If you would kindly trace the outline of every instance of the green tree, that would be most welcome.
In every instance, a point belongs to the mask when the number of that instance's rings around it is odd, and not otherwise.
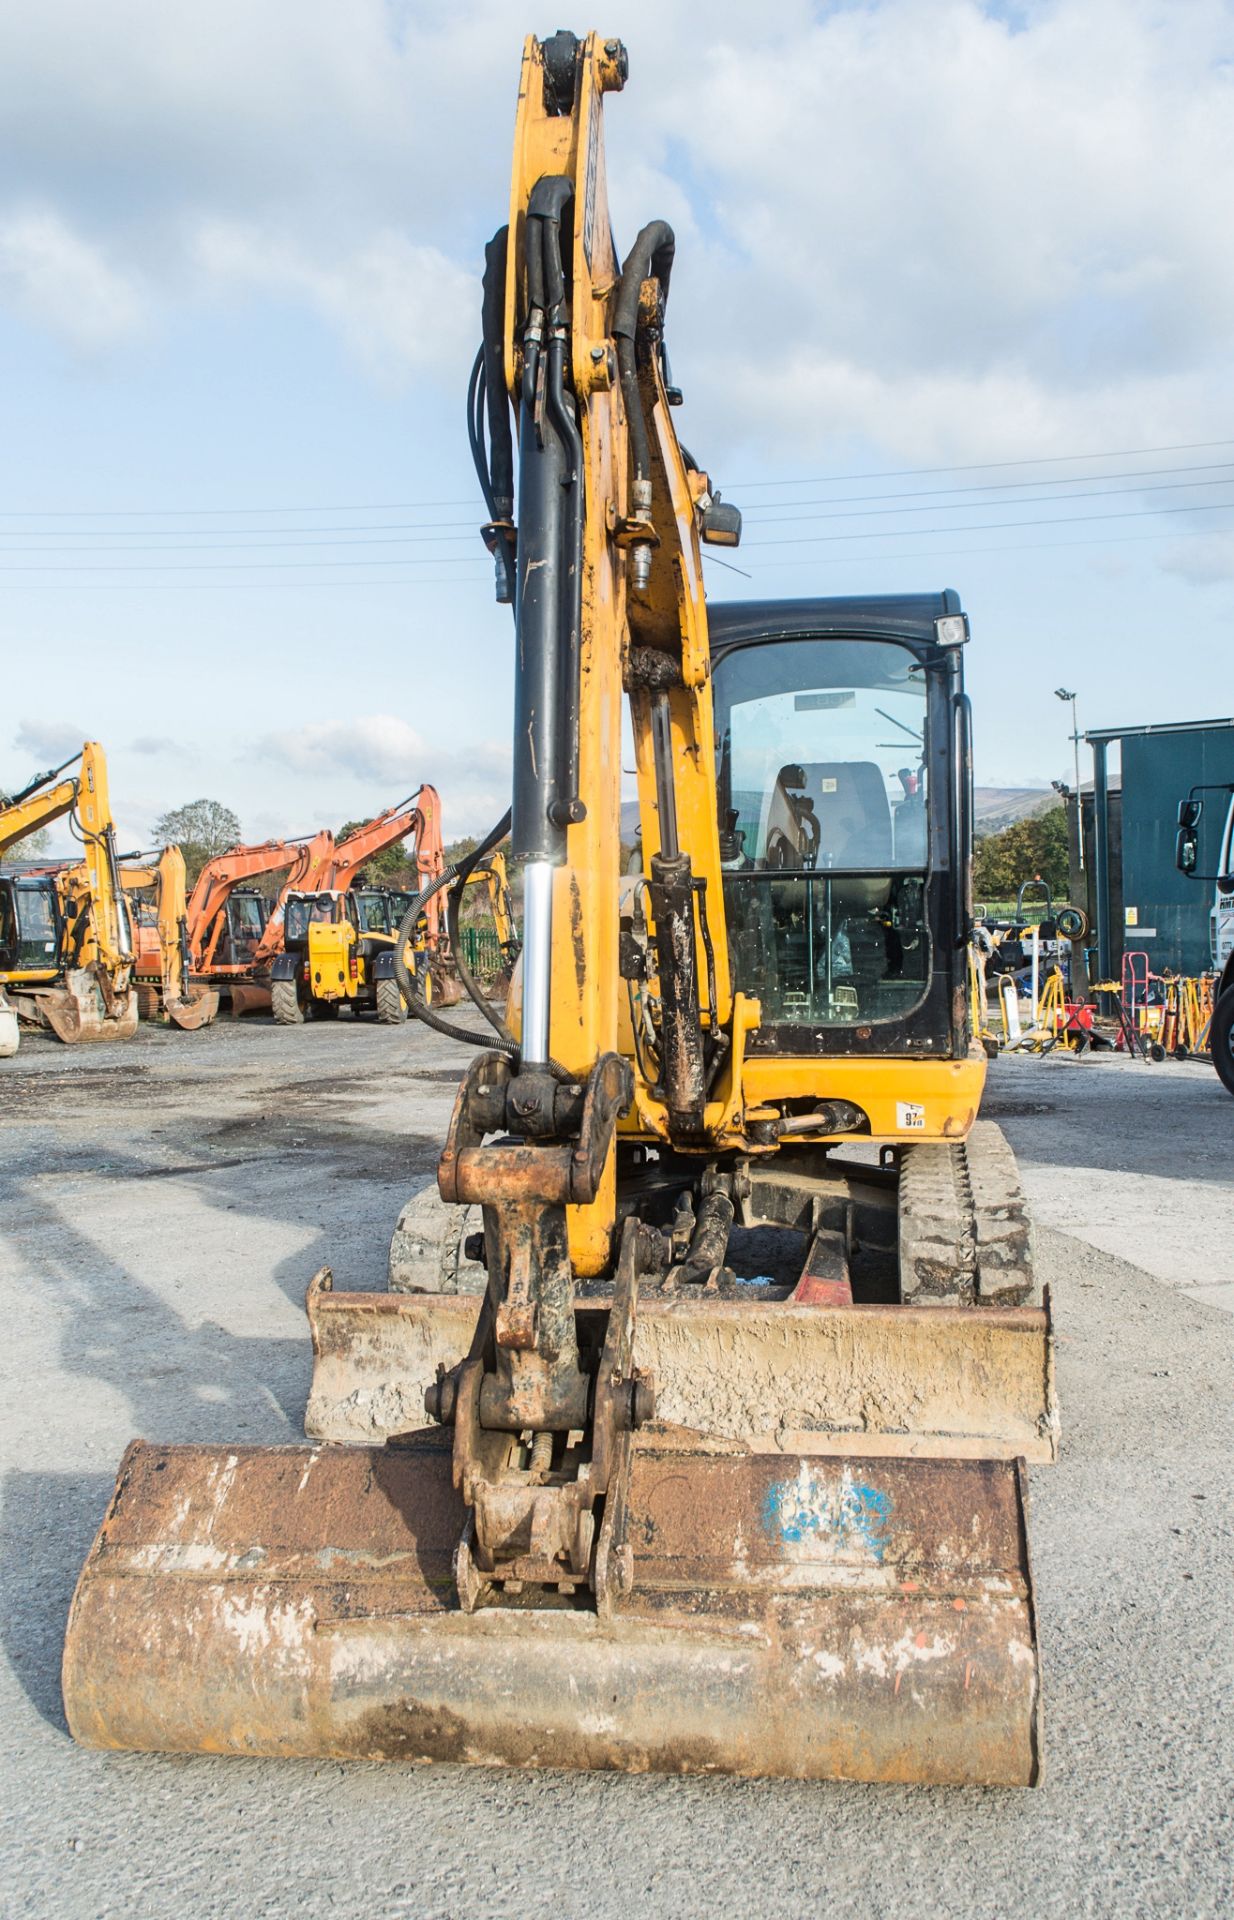
[[[185,860],[188,886],[192,887],[206,862],[240,842],[241,831],[240,822],[235,813],[217,801],[202,798],[169,811],[156,820],[153,836],[162,844],[179,844]]]
[[[367,860],[357,877],[361,884],[371,886],[390,885],[404,888],[412,878],[412,867],[405,841],[400,840],[380,850]],[[369,823],[365,818],[345,822],[335,838],[340,842]]]
[[[1032,817],[1017,822],[977,842],[974,858],[974,890],[978,900],[1013,900],[1022,883],[1038,878],[1046,882],[1055,901],[1066,900],[1069,884],[1068,836],[1065,810],[1060,804]]]

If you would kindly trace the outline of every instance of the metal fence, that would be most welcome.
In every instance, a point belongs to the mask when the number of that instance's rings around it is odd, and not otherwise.
[[[494,930],[482,925],[466,925],[460,928],[460,934],[463,960],[468,969],[478,980],[491,980],[500,971],[503,959],[500,943]]]

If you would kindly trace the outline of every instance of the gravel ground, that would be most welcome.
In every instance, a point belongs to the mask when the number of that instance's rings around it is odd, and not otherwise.
[[[0,1276],[10,1308],[0,1442],[3,1462],[0,1734],[9,1814],[0,1837],[0,1912],[6,1915],[231,1915],[511,1916],[787,1916],[1226,1915],[1234,1902],[1234,1542],[1230,1536],[1232,1279],[1222,1234],[1234,1175],[1234,1106],[1204,1066],[1007,1059],[995,1065],[988,1107],[1014,1138],[1041,1223],[1038,1252],[1055,1299],[1065,1452],[1059,1467],[1033,1471],[1034,1547],[1047,1692],[1047,1782],[1034,1793],[974,1792],[99,1755],[76,1750],[63,1726],[57,1668],[67,1603],[128,1437],[277,1440],[298,1437],[310,1362],[300,1301],[309,1274],[328,1258],[341,1286],[381,1286],[389,1231],[407,1191],[429,1177],[461,1057],[431,1035],[358,1024],[296,1030],[224,1022],[193,1036],[142,1030],[135,1042],[73,1053],[36,1039],[0,1071]]]

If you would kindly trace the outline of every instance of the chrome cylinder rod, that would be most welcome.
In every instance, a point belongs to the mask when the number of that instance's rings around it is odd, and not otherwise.
[[[543,1066],[548,1062],[550,1021],[553,865],[546,861],[530,861],[524,871],[523,1003],[521,1045],[521,1060],[524,1067]]]

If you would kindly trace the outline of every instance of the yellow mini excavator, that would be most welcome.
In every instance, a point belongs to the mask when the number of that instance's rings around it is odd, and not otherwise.
[[[25,789],[0,804],[0,857],[34,831],[67,816],[83,850],[81,860],[67,869],[0,875],[0,984],[23,1022],[49,1029],[67,1043],[131,1037],[137,1027],[138,1007],[133,982],[134,948],[132,926],[121,883],[104,753],[96,742],[86,742],[78,756],[30,782]]]
[[[663,329],[675,241],[662,221],[645,226],[620,264],[609,231],[601,105],[627,78],[619,41],[558,33],[524,49],[508,225],[489,247],[469,421],[501,599],[512,600],[517,631],[511,852],[524,863],[523,948],[515,991],[462,1080],[437,1174],[439,1201],[478,1220],[439,1292],[336,1293],[326,1270],[309,1287],[315,1370],[307,1447],[131,1445],[73,1602],[63,1667],[67,1721],[79,1741],[105,1747],[1018,1785],[1039,1777],[1039,1664],[1027,1543],[1026,1463],[1052,1460],[1057,1442],[1048,1306],[1035,1280],[1015,1164],[996,1129],[976,1119],[986,1066],[966,1006],[971,813],[965,617],[953,593],[707,606],[701,554],[737,543],[741,521],[677,439]],[[636,740],[642,872],[619,873],[622,700]],[[445,884],[451,902],[506,829],[504,820]],[[471,1038],[431,1004],[419,1015]]]

